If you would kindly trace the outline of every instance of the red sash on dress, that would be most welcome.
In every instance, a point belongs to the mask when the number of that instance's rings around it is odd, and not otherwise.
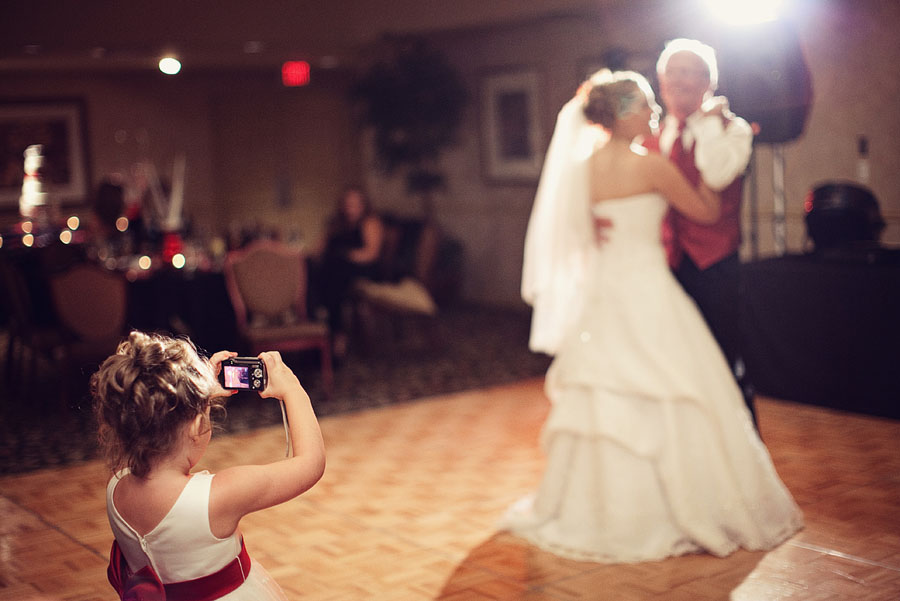
[[[163,584],[151,566],[146,566],[132,574],[117,542],[113,541],[110,553],[110,561],[107,573],[110,582],[122,601],[213,601],[235,590],[243,583],[250,571],[251,562],[242,538],[240,554],[222,569],[210,575],[182,582]]]

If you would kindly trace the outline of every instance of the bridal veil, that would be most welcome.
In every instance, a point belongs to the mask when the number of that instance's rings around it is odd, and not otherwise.
[[[558,114],[556,125],[546,156],[528,226],[525,241],[521,293],[523,298],[533,309],[529,347],[534,351],[554,355],[562,339],[578,315],[582,300],[580,292],[586,268],[587,252],[593,240],[593,228],[590,215],[590,183],[589,160],[594,149],[607,138],[601,127],[589,124],[583,113],[583,97],[579,94],[566,103]]]

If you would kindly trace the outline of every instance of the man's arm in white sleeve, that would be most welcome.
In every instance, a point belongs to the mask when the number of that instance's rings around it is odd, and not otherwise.
[[[752,150],[753,134],[751,127],[745,120],[736,117],[725,123],[720,115],[707,115],[698,121],[694,130],[695,140],[695,163],[706,184],[715,191],[721,191],[733,182],[735,178],[742,174],[748,165]]]

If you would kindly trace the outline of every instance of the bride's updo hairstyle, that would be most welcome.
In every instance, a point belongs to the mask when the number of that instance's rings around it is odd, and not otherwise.
[[[217,384],[211,363],[200,357],[195,346],[188,340],[133,331],[101,365],[90,381],[100,445],[113,472],[126,467],[136,476],[145,477],[155,461],[171,452],[181,439],[184,427],[199,414],[204,414],[208,407],[222,408],[222,398],[211,398]]]
[[[588,120],[609,130],[615,124],[616,120],[627,116],[638,110],[644,100],[658,112],[654,94],[647,80],[637,72],[629,71],[619,71],[613,72],[608,69],[603,69],[591,76],[582,86],[582,90],[586,90],[584,105],[584,114]]]

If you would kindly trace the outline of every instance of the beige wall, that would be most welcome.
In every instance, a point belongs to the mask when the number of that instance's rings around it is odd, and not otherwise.
[[[65,97],[81,98],[84,102],[86,113],[86,134],[92,187],[109,174],[128,172],[134,163],[147,160],[152,161],[163,176],[170,176],[174,157],[182,152],[188,158],[185,195],[192,213],[204,216],[213,205],[212,184],[214,179],[211,158],[211,123],[208,116],[208,106],[202,86],[186,79],[174,80],[128,74],[115,75],[98,73],[79,75],[52,72],[36,74],[6,74],[0,78],[0,96],[8,98],[51,99]]]
[[[225,227],[257,221],[265,228],[278,230],[288,237],[298,236],[307,243],[314,243],[320,237],[324,221],[343,187],[360,181],[359,142],[350,120],[345,91],[346,81],[340,76],[332,76],[306,88],[285,89],[265,76],[236,82],[226,81],[212,93],[211,110],[213,144],[215,148],[216,196],[222,200],[222,211],[218,218],[219,225]]]
[[[557,111],[577,87],[581,59],[597,55],[603,50],[603,36],[597,34],[601,24],[592,17],[550,19],[539,23],[523,24],[498,30],[476,30],[444,36],[435,40],[459,70],[469,90],[470,101],[458,144],[445,155],[442,164],[448,176],[448,187],[435,201],[438,221],[450,234],[462,240],[465,250],[464,297],[496,304],[518,304],[523,242],[537,181],[504,185],[487,180],[482,169],[479,94],[479,86],[485,74],[497,71],[523,69],[536,72],[541,86],[538,102],[543,147],[548,143]],[[380,204],[396,205],[398,210],[416,212],[419,208],[403,201],[401,180],[386,181],[372,173],[368,182]]]
[[[349,119],[345,98],[346,76],[325,74],[310,88],[284,89],[276,75],[253,72],[188,74],[173,79],[154,73],[91,73],[79,76],[51,72],[34,75],[6,75],[0,79],[0,98],[44,98],[77,97],[85,100],[92,189],[109,174],[128,174],[139,161],[151,161],[163,177],[171,177],[174,159],[182,153],[186,158],[185,213],[201,231],[223,233],[235,225],[255,225],[309,241],[319,238],[324,215],[331,210],[341,187],[360,180],[359,145]],[[66,207],[67,212],[86,214],[86,207]],[[16,215],[7,211],[0,217],[9,222]]]
[[[836,179],[855,180],[858,136],[863,135],[869,139],[871,181],[870,186],[878,199],[888,225],[882,240],[885,244],[900,245],[900,99],[900,44],[897,40],[896,26],[900,21],[900,2],[865,0],[859,2],[831,0],[809,6],[808,19],[801,22],[800,33],[813,77],[814,101],[805,133],[801,138],[785,146],[788,251],[800,251],[804,246],[803,201],[808,190],[818,182]],[[758,152],[761,219],[761,233],[766,235],[764,250],[771,253],[771,148],[763,148]]]
[[[519,288],[524,235],[536,185],[495,185],[484,180],[479,163],[478,85],[480,73],[497,68],[522,68],[537,71],[543,85],[539,99],[545,145],[549,142],[556,112],[570,96],[584,64],[610,46],[620,46],[630,51],[635,68],[652,67],[658,49],[671,37],[688,36],[712,41],[728,35],[692,14],[677,11],[668,3],[635,0],[612,5],[597,18],[580,17],[552,19],[540,23],[441,37],[440,42],[469,84],[473,99],[459,144],[442,162],[450,176],[450,187],[437,203],[439,218],[446,228],[465,242],[466,256],[465,296],[501,304],[520,305]],[[828,0],[821,2],[798,2],[798,32],[813,79],[814,101],[803,136],[784,145],[788,253],[804,250],[806,233],[802,205],[808,190],[819,181],[855,178],[857,136],[866,135],[870,140],[871,184],[888,224],[881,242],[900,246],[900,91],[900,45],[896,41],[895,25],[900,22],[900,2],[871,0]],[[755,152],[759,247],[759,257],[775,255],[773,236],[772,146],[759,144]],[[380,201],[388,203],[402,198],[399,181],[386,182],[376,176],[370,179]],[[743,226],[749,234],[749,185]],[[742,253],[751,256],[748,235]]]
[[[87,99],[92,182],[147,155],[163,170],[170,169],[175,154],[188,155],[187,210],[202,226],[223,232],[231,224],[254,220],[312,240],[318,237],[324,219],[342,185],[365,178],[379,207],[415,215],[420,208],[404,194],[402,181],[383,179],[374,172],[365,137],[355,135],[345,100],[346,79],[332,72],[301,90],[285,90],[269,75],[259,71],[198,75],[187,72],[170,80],[156,74],[88,73],[83,75],[4,73],[0,79],[0,97],[79,96]],[[537,182],[502,186],[486,181],[481,170],[478,88],[484,72],[518,67],[535,71],[541,80],[539,103],[544,148],[548,144],[557,111],[572,93],[585,64],[613,45],[630,50],[635,67],[648,67],[664,40],[681,34],[712,40],[718,36],[696,15],[673,9],[691,4],[636,0],[610,3],[595,16],[561,17],[432,36],[457,67],[472,94],[458,145],[443,158],[449,186],[436,200],[437,216],[444,228],[465,246],[464,297],[478,301],[518,306],[523,238]],[[809,0],[794,2],[804,12],[799,31],[813,78],[815,100],[804,136],[785,146],[788,249],[799,252],[803,244],[802,202],[809,187],[822,180],[854,177],[856,137],[864,134],[870,139],[872,184],[889,224],[883,242],[900,245],[900,119],[898,108],[900,50],[894,29],[900,21],[900,4],[892,0]],[[761,254],[771,254],[771,148],[757,149]],[[145,132],[149,144],[140,148],[134,140]],[[126,143],[116,143],[116,132],[126,132]]]

